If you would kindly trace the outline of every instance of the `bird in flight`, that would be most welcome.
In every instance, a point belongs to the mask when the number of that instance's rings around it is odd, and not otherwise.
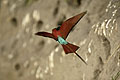
[[[79,46],[72,44],[66,41],[66,39],[68,35],[71,31],[73,28],[79,21],[86,13],[86,12],[87,11],[83,12],[77,15],[70,18],[63,22],[61,26],[56,28],[52,29],[52,33],[44,32],[45,31],[41,32],[38,32],[34,34],[36,35],[46,37],[52,38],[53,39],[57,41],[61,44],[63,48],[65,53],[67,54],[71,53],[75,53],[85,64],[87,64],[83,58],[76,53],[77,49],[78,51]]]

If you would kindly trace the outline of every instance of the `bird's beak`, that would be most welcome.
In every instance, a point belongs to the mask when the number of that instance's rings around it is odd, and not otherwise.
[[[36,33],[35,34],[35,35],[39,35],[39,32],[38,32]]]

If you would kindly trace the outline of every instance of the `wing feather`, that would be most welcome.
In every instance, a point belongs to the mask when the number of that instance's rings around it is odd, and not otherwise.
[[[60,28],[60,30],[59,30],[62,35],[63,38],[66,39],[69,33],[72,29],[79,21],[86,13],[87,12],[82,12],[84,13],[81,13],[73,17],[72,17],[64,22],[63,23]]]
[[[38,32],[36,33],[35,34],[35,35],[47,37],[55,39],[54,38],[54,37],[51,33],[45,32]]]

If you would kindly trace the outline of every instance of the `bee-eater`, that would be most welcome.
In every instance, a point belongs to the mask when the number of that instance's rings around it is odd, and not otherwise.
[[[59,42],[62,46],[66,54],[70,53],[74,53],[86,64],[87,64],[82,57],[77,54],[76,51],[78,50],[79,46],[75,45],[72,44],[66,41],[66,39],[68,35],[73,28],[79,21],[86,13],[86,11],[70,18],[63,22],[61,26],[53,29],[52,32],[53,33],[43,32],[39,32],[35,33],[35,35],[47,37],[51,38]]]

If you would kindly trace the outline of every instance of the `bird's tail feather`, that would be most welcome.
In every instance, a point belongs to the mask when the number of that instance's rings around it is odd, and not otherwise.
[[[69,43],[65,45],[62,45],[63,48],[66,54],[70,53],[74,53],[86,64],[87,64],[83,58],[76,53],[76,52],[79,47],[75,45]]]
[[[75,52],[76,51],[77,51],[79,47],[75,45],[69,43],[65,45],[62,45],[63,48],[66,54]]]

